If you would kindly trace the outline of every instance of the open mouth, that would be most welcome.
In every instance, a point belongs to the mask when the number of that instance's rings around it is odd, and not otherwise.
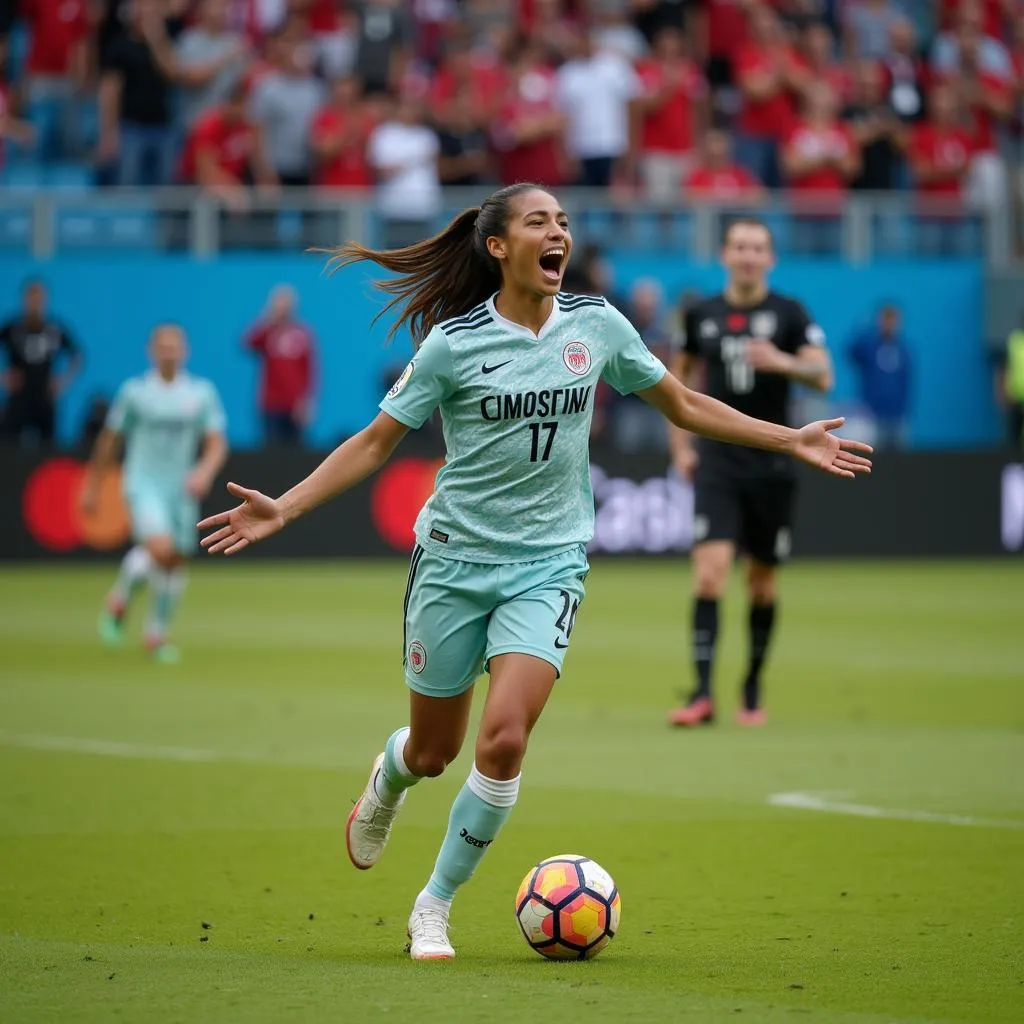
[[[548,282],[557,283],[560,279],[566,256],[566,248],[562,246],[552,246],[542,252],[539,261],[540,267],[543,275]]]

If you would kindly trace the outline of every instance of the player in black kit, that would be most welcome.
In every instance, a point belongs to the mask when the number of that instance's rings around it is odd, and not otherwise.
[[[750,658],[737,719],[743,725],[760,725],[766,720],[760,697],[760,677],[776,618],[778,565],[789,556],[795,481],[785,457],[704,439],[695,448],[692,436],[672,427],[671,448],[676,470],[694,482],[695,502],[693,563],[694,599],[692,622],[696,688],[684,705],[673,710],[669,719],[673,725],[690,726],[714,722],[715,711],[711,685],[720,601],[738,548],[748,556]],[[822,331],[799,302],[770,290],[766,279],[775,261],[771,233],[760,221],[745,219],[733,221],[726,233],[722,254],[728,282],[722,294],[690,306],[685,315],[685,339],[672,368],[681,379],[701,385],[708,394],[752,416],[779,423],[787,423],[791,381],[825,392],[832,386],[832,370]]]

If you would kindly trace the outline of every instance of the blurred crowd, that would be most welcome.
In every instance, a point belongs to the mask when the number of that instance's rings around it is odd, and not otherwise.
[[[15,159],[88,167],[98,183],[137,186],[196,183],[241,207],[252,187],[271,192],[282,186],[374,188],[394,245],[414,237],[439,208],[441,185],[497,184],[526,179],[642,193],[664,204],[700,195],[721,202],[755,202],[762,189],[783,188],[827,209],[848,190],[913,189],[977,207],[998,208],[1013,194],[1024,96],[1024,3],[1017,0],[329,0],[0,0],[0,134]]]

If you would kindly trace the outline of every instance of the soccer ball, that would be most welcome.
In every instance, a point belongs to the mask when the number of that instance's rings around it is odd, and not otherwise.
[[[620,897],[612,877],[593,860],[577,855],[560,855],[543,861],[530,870],[519,887],[515,907],[516,917],[525,940],[535,951],[550,959],[588,959],[597,955],[617,933],[620,916]]]

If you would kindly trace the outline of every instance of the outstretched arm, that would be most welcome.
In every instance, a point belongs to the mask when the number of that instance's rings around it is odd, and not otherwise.
[[[355,485],[380,468],[392,454],[408,428],[383,411],[363,430],[339,446],[307,477],[276,499],[233,483],[228,483],[228,491],[243,502],[235,508],[209,517],[198,524],[201,530],[215,529],[200,542],[210,553],[235,554],[249,545],[272,535],[300,516]]]
[[[97,506],[101,481],[106,470],[116,459],[120,437],[119,433],[109,427],[105,427],[99,434],[95,442],[85,476],[80,499],[81,508],[87,514],[94,512]]]
[[[721,441],[787,454],[834,475],[851,478],[857,473],[870,472],[871,461],[856,452],[870,454],[872,450],[868,445],[835,437],[829,431],[842,425],[843,419],[816,422],[797,430],[789,427],[752,418],[713,398],[688,389],[672,374],[666,373],[656,386],[638,392],[640,397],[657,409],[676,427]]]

